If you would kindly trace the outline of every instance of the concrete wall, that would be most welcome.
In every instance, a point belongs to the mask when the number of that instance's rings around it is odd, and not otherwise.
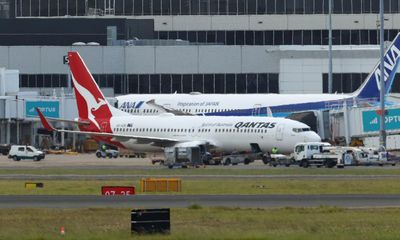
[[[16,46],[10,47],[4,46],[0,46],[0,67],[19,69],[21,74],[50,73],[55,73],[66,74],[68,71],[68,66],[63,64],[63,57],[69,51],[78,51],[85,61],[91,72],[100,74],[105,73],[115,73],[138,74],[145,73],[149,74],[166,73],[265,73],[275,73],[279,72],[279,62],[276,54],[268,55],[265,50],[269,47],[257,46],[206,46],[146,46],[118,47],[114,46],[110,47],[104,46],[67,47],[39,46]]]
[[[134,18],[143,19],[154,18],[154,23],[155,31],[190,31],[223,30],[227,31],[232,30],[316,30],[328,28],[328,15],[319,14],[311,15],[238,15],[224,16],[220,15],[208,16],[201,15],[197,16],[151,16],[131,17]],[[380,17],[376,14],[334,14],[332,18],[333,25],[333,29],[377,29],[376,21]],[[385,23],[385,29],[400,29],[400,14],[385,14],[385,19],[389,19]]]
[[[0,96],[3,96],[10,93],[15,93],[19,91],[19,71],[17,70],[9,70],[4,68],[0,68]]]
[[[322,74],[328,72],[328,63],[327,59],[313,58],[301,58],[297,59],[293,58],[284,58],[280,60],[280,73],[279,77],[280,87],[280,93],[322,93],[323,89]],[[333,61],[333,72],[342,73],[367,73],[371,72],[378,59],[370,58],[365,59],[357,58],[350,59],[334,58]]]

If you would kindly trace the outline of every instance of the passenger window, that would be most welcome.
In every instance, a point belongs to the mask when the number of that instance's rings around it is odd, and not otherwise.
[[[24,150],[25,152],[25,148],[23,147],[19,147],[18,150],[19,151],[23,152]]]
[[[31,148],[27,147],[28,152],[33,152],[33,150]]]

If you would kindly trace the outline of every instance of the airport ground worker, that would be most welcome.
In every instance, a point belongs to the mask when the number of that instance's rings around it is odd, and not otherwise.
[[[278,148],[277,147],[273,147],[271,151],[273,155],[274,154],[277,154],[278,152]]]
[[[104,143],[101,147],[103,152],[104,150],[104,153],[107,149],[106,145]]]

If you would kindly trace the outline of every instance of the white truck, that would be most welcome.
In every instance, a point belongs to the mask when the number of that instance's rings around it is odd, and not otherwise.
[[[388,153],[385,151],[378,151],[377,149],[367,148],[346,147],[342,147],[343,157],[338,160],[337,167],[352,166],[357,166],[362,165],[366,166],[371,165],[377,165],[381,166],[386,165],[390,165],[395,166],[396,162],[388,159]]]
[[[300,166],[306,168],[310,166],[315,166],[320,167],[324,166],[330,168],[337,166],[338,168],[342,168],[346,166],[371,165],[380,165],[380,166],[388,164],[394,165],[396,163],[392,161],[388,161],[386,151],[379,152],[377,151],[373,151],[374,154],[370,154],[366,149],[354,147],[340,147],[332,146],[328,143],[300,143],[295,146],[293,158]]]
[[[33,146],[19,145],[13,145],[10,150],[9,153],[8,158],[12,159],[15,161],[19,161],[22,159],[32,159],[35,161],[39,161],[45,158],[45,156],[44,152],[38,150],[34,147]]]
[[[326,150],[327,147],[331,147],[330,143],[318,142],[309,142],[305,143],[300,143],[296,144],[294,151],[293,157],[295,162],[301,167],[305,167],[306,168],[312,165],[320,167],[325,166],[331,168],[336,165],[338,156]]]

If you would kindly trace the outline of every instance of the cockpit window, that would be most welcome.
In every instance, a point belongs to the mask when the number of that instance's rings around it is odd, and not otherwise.
[[[300,133],[300,132],[304,132],[311,131],[311,129],[309,128],[293,128],[293,130],[292,128],[293,132]]]

